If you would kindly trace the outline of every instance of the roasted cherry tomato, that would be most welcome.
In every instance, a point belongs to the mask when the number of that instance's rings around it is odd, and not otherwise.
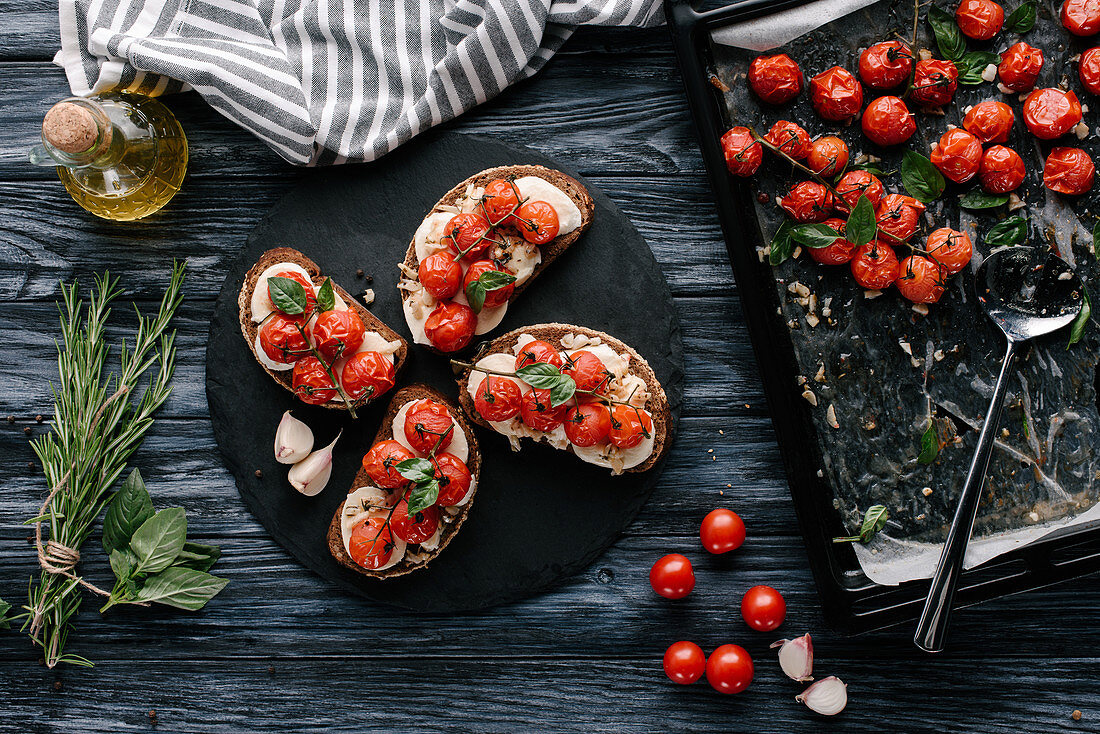
[[[910,99],[925,107],[932,107],[943,106],[951,102],[957,88],[958,70],[951,61],[932,59],[917,61],[914,77],[913,87],[910,94]]]
[[[899,263],[894,251],[889,245],[877,240],[873,241],[859,248],[850,263],[851,271],[856,282],[863,288],[871,290],[883,290],[893,283],[897,279],[899,272]]]
[[[1086,152],[1078,148],[1054,147],[1048,155],[1044,164],[1043,179],[1046,188],[1059,193],[1069,195],[1082,195],[1091,189],[1095,178],[1095,168],[1092,160]]]
[[[1100,3],[1096,0],[1066,0],[1062,6],[1060,14],[1062,25],[1071,33],[1078,36],[1091,36],[1100,31]]]
[[[845,221],[838,218],[831,218],[822,223],[831,228],[842,236],[832,243],[824,247],[816,248],[807,248],[812,259],[821,264],[828,264],[832,265],[848,263],[852,258],[856,248],[852,243],[843,237],[846,225]]]
[[[376,398],[393,388],[395,384],[395,366],[387,356],[375,351],[357,352],[346,360],[340,374],[341,385],[349,398],[353,400]]]
[[[370,517],[355,525],[350,534],[348,546],[351,559],[359,566],[368,569],[376,569],[385,565],[390,559],[394,549],[394,545],[390,528],[384,517]]]
[[[1082,53],[1079,62],[1078,70],[1081,83],[1089,93],[1096,95],[1100,95],[1100,47],[1093,47]]]
[[[973,252],[973,246],[970,237],[964,232],[944,227],[935,230],[928,236],[925,249],[930,257],[942,266],[948,275],[953,275],[959,272],[970,262]]]
[[[908,140],[916,130],[916,124],[912,115],[903,101],[897,96],[885,96],[876,99],[869,103],[861,119],[862,130],[871,141],[880,146],[891,146],[900,144]]]
[[[660,596],[670,599],[679,599],[688,595],[695,586],[695,577],[690,560],[681,554],[668,554],[657,560],[652,567],[649,574],[650,582],[653,589]]]
[[[1011,46],[1001,54],[1001,58],[998,68],[998,75],[1001,83],[1006,87],[1014,91],[1022,92],[1032,90],[1045,61],[1042,50],[1033,47],[1021,41]]]
[[[704,547],[712,554],[723,554],[741,547],[746,537],[746,530],[742,519],[733,511],[723,508],[718,508],[707,514],[700,525],[700,538]]]
[[[362,343],[365,335],[365,326],[356,312],[350,309],[325,311],[319,314],[311,328],[311,336],[318,351],[330,362],[356,351]]]
[[[1032,91],[1024,102],[1023,111],[1023,119],[1028,129],[1035,137],[1045,140],[1056,139],[1069,131],[1082,121],[1082,108],[1074,91],[1055,88],[1045,88]]]
[[[988,100],[979,103],[966,112],[963,121],[963,127],[983,143],[1002,143],[1007,141],[1016,117],[1010,107],[1001,101]]]
[[[403,428],[404,435],[410,446],[419,453],[426,455],[433,451],[443,451],[451,444],[456,430],[454,420],[446,406],[439,402],[429,399],[421,399],[412,404],[406,411]]]
[[[293,271],[284,271],[275,273],[275,277],[287,278],[295,281],[302,285],[306,299],[306,308],[302,313],[293,315],[287,315],[288,318],[300,320],[307,319],[312,315],[316,308],[316,298],[313,284],[300,273]],[[270,278],[268,281],[269,301],[270,299]],[[280,313],[276,308],[276,312]]]
[[[859,113],[863,100],[862,88],[858,80],[847,70],[837,65],[813,77],[810,82],[811,102],[818,115],[827,120],[834,121],[847,121]]]
[[[265,354],[273,361],[284,364],[293,364],[305,355],[310,353],[309,344],[298,327],[302,324],[301,320],[292,316],[288,316],[276,311],[265,321],[259,332],[259,339],[260,345]],[[304,332],[308,335],[309,331],[307,327]]]
[[[614,376],[606,367],[596,354],[586,350],[580,350],[570,354],[561,369],[562,373],[571,377],[575,381],[577,390],[584,392],[601,392],[606,390]]]
[[[806,161],[806,165],[814,172],[826,177],[832,177],[838,174],[846,168],[849,160],[849,150],[847,144],[840,138],[833,136],[823,136],[812,141]]]
[[[976,40],[988,40],[994,37],[1003,27],[1005,15],[1003,7],[992,0],[962,0],[956,11],[955,17],[960,30],[964,35]]]
[[[453,253],[448,251],[441,251],[430,255],[420,262],[418,269],[418,279],[430,295],[439,300],[449,298],[455,295],[462,286],[463,278],[462,268],[456,261]]]
[[[782,197],[778,202],[791,218],[798,222],[822,222],[827,218],[834,208],[835,204],[834,198],[827,188],[820,183],[809,181],[803,181],[794,185],[786,196]]]
[[[788,102],[800,93],[803,85],[803,75],[797,63],[786,54],[779,54],[770,56],[758,56],[750,65],[748,73],[748,81],[753,91],[765,102],[777,105]]]
[[[900,262],[900,274],[894,284],[903,297],[915,303],[936,303],[944,292],[944,280],[946,275],[937,262],[921,255],[911,255]]]
[[[979,178],[982,188],[989,193],[1002,194],[1012,192],[1022,184],[1026,174],[1025,166],[1023,160],[1013,149],[1004,146],[996,145],[986,149],[982,156],[979,172]]]
[[[473,338],[477,323],[477,316],[469,306],[453,302],[443,302],[438,305],[427,318],[424,325],[425,334],[433,346],[442,352],[456,352],[467,346]]]
[[[512,379],[490,375],[483,379],[477,389],[474,399],[475,410],[485,419],[491,422],[502,422],[510,419],[519,413],[522,396],[519,386]]]
[[[714,650],[708,658],[705,669],[707,680],[714,689],[723,694],[736,694],[746,689],[753,679],[754,669],[751,657],[745,649],[735,644],[725,644]]]
[[[486,272],[508,272],[490,260],[478,260],[470,265],[466,271],[463,281],[464,292],[473,282],[477,280]],[[487,290],[484,302],[483,308],[491,308],[498,307],[508,302],[514,292],[514,284],[509,284],[493,290]]]
[[[538,245],[547,244],[558,236],[560,225],[557,212],[552,205],[544,201],[531,201],[521,205],[510,221],[515,225],[524,239],[528,242]]]
[[[836,186],[836,190],[845,201],[849,208],[854,208],[860,197],[866,195],[873,207],[877,208],[885,194],[884,186],[876,176],[867,171],[861,170],[853,170],[844,174]]]
[[[571,444],[581,447],[590,447],[602,443],[607,440],[611,429],[611,415],[606,405],[599,402],[582,403],[569,409],[565,416],[563,423],[566,435]]]
[[[481,215],[474,212],[469,212],[456,215],[447,224],[442,242],[454,251],[458,259],[476,260],[482,257],[491,244],[489,235],[491,227],[489,221]]]
[[[858,71],[861,81],[869,87],[876,89],[890,89],[900,86],[907,81],[913,66],[913,54],[907,43],[896,40],[878,42],[864,50],[860,55]]]
[[[687,641],[679,641],[668,647],[663,658],[663,667],[666,674],[674,683],[685,685],[693,683],[701,677],[705,670],[706,658],[701,648],[693,642]]]
[[[930,160],[947,178],[957,183],[963,183],[974,177],[978,172],[982,154],[982,145],[980,140],[973,134],[961,128],[953,128],[944,133],[931,153]]]
[[[547,389],[534,389],[524,393],[521,403],[520,414],[524,424],[533,429],[546,432],[552,432],[561,425],[570,406],[564,404],[552,408],[551,401],[551,391]]]
[[[506,222],[511,215],[515,213],[519,206],[519,192],[513,181],[501,179],[496,179],[486,184],[481,199],[481,209],[487,221],[493,226],[497,226]]]
[[[763,154],[761,145],[746,127],[733,127],[724,134],[720,141],[728,171],[735,176],[746,177],[754,175],[761,165]]]
[[[565,363],[564,356],[551,344],[542,340],[532,340],[524,345],[517,355],[515,365],[516,370],[535,363],[546,363],[561,369]]]
[[[337,390],[321,362],[315,356],[307,356],[295,362],[292,374],[292,388],[296,396],[306,404],[320,405],[328,402],[337,396]]]
[[[394,439],[387,439],[376,442],[362,459],[362,468],[376,485],[380,488],[393,489],[406,485],[409,481],[398,472],[397,465],[401,462],[415,457],[412,451]]]
[[[787,155],[796,160],[802,160],[810,153],[810,136],[800,125],[784,120],[780,120],[774,124],[765,137],[766,141]]]
[[[888,194],[883,199],[876,211],[876,217],[879,231],[885,234],[884,241],[906,241],[911,238],[918,228],[920,214],[925,210],[925,206],[913,197],[896,194]]]
[[[653,434],[653,425],[652,418],[648,411],[628,405],[619,404],[612,407],[608,437],[611,444],[622,449],[632,448],[642,443],[643,439],[651,438]]]
[[[448,507],[456,505],[468,494],[472,483],[472,473],[464,462],[456,456],[448,452],[441,452],[432,461],[436,468],[435,475],[440,487],[436,505],[443,507]]]
[[[438,506],[430,506],[410,516],[408,512],[407,495],[395,506],[390,519],[390,526],[392,534],[410,544],[420,544],[434,536],[439,526],[440,515]]]
[[[764,585],[759,585],[749,589],[743,596],[741,604],[741,613],[744,620],[749,627],[757,631],[766,632],[772,631],[779,627],[785,619],[786,609],[785,601],[780,593],[772,587]]]

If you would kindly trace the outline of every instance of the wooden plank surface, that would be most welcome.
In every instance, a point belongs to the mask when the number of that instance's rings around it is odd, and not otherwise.
[[[335,590],[293,562],[244,509],[212,441],[203,382],[206,313],[248,231],[288,188],[319,173],[291,168],[189,95],[169,101],[190,136],[193,163],[184,190],[168,210],[151,222],[115,226],[82,214],[48,171],[23,163],[44,109],[67,92],[62,73],[47,62],[57,44],[56,6],[43,0],[0,0],[0,207],[0,322],[4,330],[0,385],[0,596],[17,601],[35,564],[23,521],[44,495],[23,428],[42,431],[33,416],[49,409],[48,379],[54,375],[57,282],[111,267],[131,295],[148,307],[159,292],[172,257],[189,257],[188,299],[178,319],[181,352],[175,393],[137,458],[158,503],[186,506],[195,536],[224,547],[220,572],[233,582],[204,613],[122,610],[103,619],[86,604],[72,648],[100,662],[95,670],[45,669],[23,636],[0,633],[0,732],[457,731],[1031,732],[1100,730],[1098,667],[1100,586],[1094,577],[960,612],[950,652],[936,658],[916,653],[903,629],[846,639],[824,629],[717,225],[665,31],[581,30],[544,72],[449,126],[531,146],[576,166],[630,215],[664,267],[681,313],[688,364],[684,422],[660,485],[630,530],[592,567],[544,595],[510,606],[469,615],[407,615]],[[790,612],[783,634],[814,633],[818,674],[838,674],[850,684],[852,705],[838,720],[825,722],[791,700],[799,688],[782,677],[767,646],[776,635],[752,633],[739,621],[738,595],[755,583],[769,583],[785,592]],[[756,657],[757,677],[747,694],[724,698],[703,684],[681,689],[666,683],[658,662],[665,645],[679,638],[695,639],[708,650],[727,641],[744,644]],[[698,520],[717,504],[737,508],[750,526],[750,541],[732,558],[707,558],[696,538]],[[675,550],[697,560],[698,590],[680,603],[654,597],[645,576],[654,558]],[[93,551],[85,570],[101,580],[109,572]]]

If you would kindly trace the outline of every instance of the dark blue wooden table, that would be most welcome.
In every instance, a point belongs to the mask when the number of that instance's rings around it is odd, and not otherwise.
[[[208,315],[227,268],[255,223],[281,195],[312,172],[291,168],[189,94],[170,100],[191,141],[192,163],[186,186],[166,212],[147,222],[119,225],[99,221],[77,209],[51,171],[24,162],[46,108],[68,92],[61,71],[47,62],[58,45],[56,5],[44,0],[0,0],[0,417],[0,457],[0,597],[19,602],[36,564],[26,525],[45,495],[44,479],[26,467],[33,458],[23,428],[43,432],[34,416],[51,411],[47,380],[54,377],[57,282],[111,268],[131,297],[147,306],[159,294],[173,256],[191,260],[185,303],[178,318],[180,358],[173,395],[134,463],[143,470],[158,506],[184,505],[194,537],[224,548],[220,571],[231,585],[201,614],[121,609],[103,618],[86,603],[70,648],[98,662],[94,669],[46,669],[25,636],[0,632],[0,733],[477,731],[1004,732],[1100,731],[1100,583],[1093,577],[957,613],[950,650],[936,658],[917,653],[906,628],[846,639],[825,629],[785,481],[666,31],[581,31],[543,73],[450,126],[534,147],[571,164],[614,199],[636,223],[663,265],[681,312],[688,366],[684,420],[659,488],[628,532],[588,570],[536,599],[472,615],[415,617],[337,591],[298,566],[247,513],[215,450],[205,397],[203,366]],[[822,720],[792,700],[800,687],[783,678],[767,645],[781,635],[750,632],[739,619],[739,595],[759,582],[782,590],[790,609],[783,634],[814,633],[818,675],[836,674],[849,683],[850,708],[836,720]],[[757,660],[756,680],[744,694],[725,698],[702,683],[682,689],[665,680],[659,660],[669,642],[693,638],[707,650],[730,641],[746,646]],[[751,538],[733,558],[707,558],[696,539],[699,520],[715,506],[730,506],[745,518]],[[690,599],[672,604],[653,595],[646,578],[651,561],[673,550],[694,558],[699,583]],[[109,577],[102,562],[83,566],[90,578]]]

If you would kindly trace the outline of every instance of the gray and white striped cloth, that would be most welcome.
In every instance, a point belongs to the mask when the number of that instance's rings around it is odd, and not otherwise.
[[[536,74],[580,24],[652,26],[663,21],[660,0],[60,0],[61,48],[54,61],[65,69],[73,94],[80,95],[121,88],[154,95],[193,88],[215,109],[252,132],[291,163],[314,165],[376,159],[425,130],[490,99],[511,84]]]

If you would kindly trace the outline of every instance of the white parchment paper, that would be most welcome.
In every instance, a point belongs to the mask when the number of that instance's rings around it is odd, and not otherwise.
[[[712,37],[716,43],[761,52],[781,46],[823,25],[878,1],[876,0],[819,0],[757,19],[724,27],[713,32]]]

